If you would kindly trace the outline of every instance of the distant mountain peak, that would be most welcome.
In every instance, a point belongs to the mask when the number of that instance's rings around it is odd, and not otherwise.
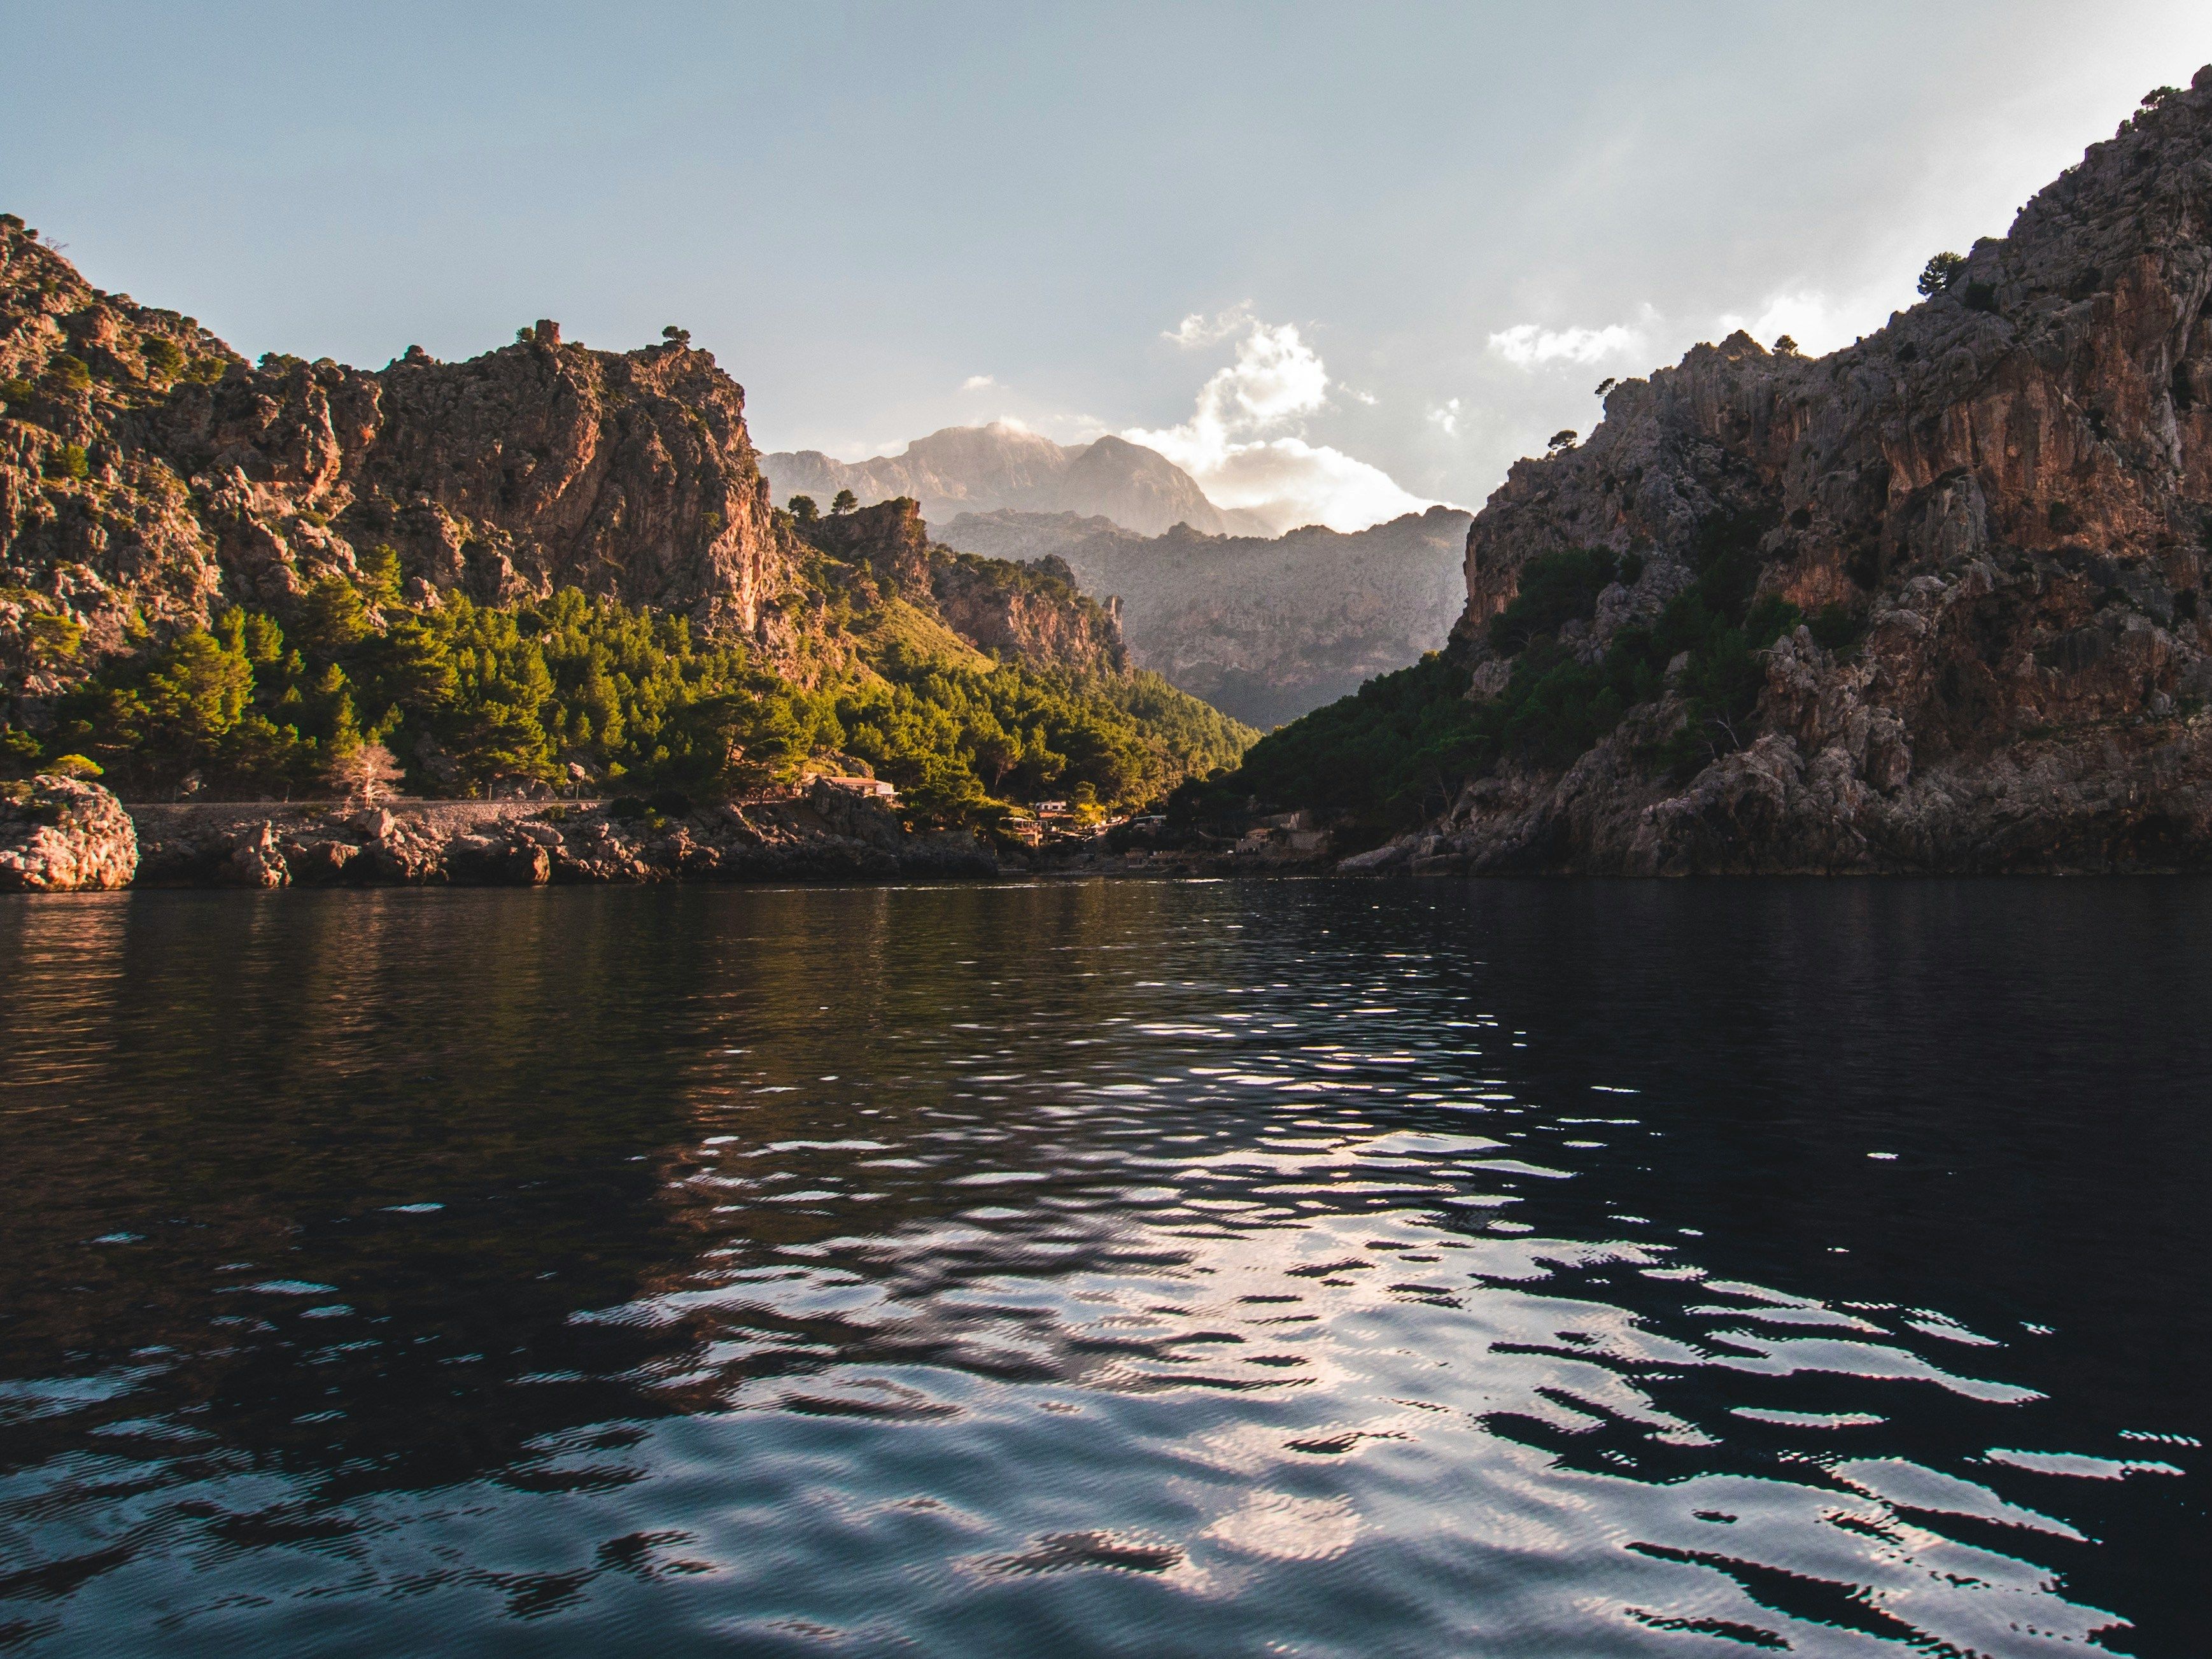
[[[979,554],[1037,564],[1049,557],[1066,568],[1086,593],[1121,600],[1121,620],[1133,662],[1263,729],[1304,714],[1442,644],[1464,599],[1463,555],[1469,514],[1440,505],[1352,533],[1310,525],[1279,537],[1211,534],[1179,523],[1155,538],[1136,536],[1104,516],[1001,511],[957,514],[938,533],[946,544]]]
[[[985,425],[945,428],[912,441],[900,454],[844,463],[817,451],[782,452],[761,458],[777,501],[798,493],[826,498],[849,489],[864,505],[904,495],[920,501],[924,519],[941,525],[962,512],[985,514],[1003,510],[1103,516],[1125,529],[1152,536],[1183,523],[1206,535],[1264,530],[1246,514],[1223,512],[1188,474],[1156,450],[1109,434],[1081,445],[1063,446],[1015,421],[1002,419]]]

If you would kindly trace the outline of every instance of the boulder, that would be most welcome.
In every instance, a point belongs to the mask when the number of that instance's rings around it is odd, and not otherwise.
[[[273,823],[264,822],[257,833],[237,845],[232,854],[227,879],[234,884],[266,888],[274,888],[288,884],[290,878],[289,866],[276,836]]]
[[[446,869],[451,881],[491,885],[540,885],[550,880],[552,866],[547,848],[518,835],[491,836],[468,835],[456,837],[447,848]]]
[[[0,785],[0,890],[61,891],[118,888],[130,883],[138,866],[138,847],[131,820],[114,796],[99,785],[42,775],[27,781]]]

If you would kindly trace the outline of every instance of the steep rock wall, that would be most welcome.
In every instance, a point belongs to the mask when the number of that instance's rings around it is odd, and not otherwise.
[[[2203,592],[2212,520],[2212,69],[2145,110],[2024,207],[2006,239],[1978,243],[1946,289],[1851,347],[1815,361],[1736,335],[1609,394],[1604,423],[1580,447],[1516,465],[1468,531],[1466,609],[1454,636],[1481,697],[1504,690],[1510,668],[1485,637],[1533,556],[1582,546],[1638,556],[1638,579],[1606,590],[1576,647],[1594,659],[1622,626],[1650,618],[1687,583],[1703,538],[1722,525],[1758,539],[1760,591],[1863,626],[1862,646],[1831,653],[1800,630],[1767,653],[1756,727],[1687,781],[1649,764],[1650,739],[1681,713],[1670,699],[1638,714],[1563,774],[1504,768],[1468,788],[1444,822],[1374,860],[1426,859],[1437,867],[1671,870],[1786,868],[2160,868],[2212,863],[2212,629]]]
[[[140,626],[159,631],[201,621],[225,600],[280,606],[320,574],[351,574],[377,546],[393,548],[415,592],[460,588],[485,601],[507,602],[568,584],[686,615],[710,631],[776,644],[773,599],[788,580],[789,541],[777,530],[744,419],[744,392],[704,353],[674,341],[622,354],[562,343],[557,325],[543,322],[513,345],[460,364],[438,363],[416,349],[379,372],[272,356],[252,367],[191,320],[98,291],[10,216],[0,217],[0,673],[9,691],[36,696],[58,689]],[[54,617],[83,630],[89,651],[56,649]]]
[[[936,616],[967,641],[987,653],[1021,658],[1035,665],[1119,676],[1128,672],[1127,654],[1114,611],[1079,592],[1065,562],[1024,563],[963,553],[931,543],[916,501],[896,498],[800,526],[800,534],[811,545],[845,564],[862,568],[883,594],[901,598]]]

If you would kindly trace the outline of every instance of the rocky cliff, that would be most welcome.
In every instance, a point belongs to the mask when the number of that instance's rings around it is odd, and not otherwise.
[[[774,650],[789,562],[744,425],[743,389],[680,337],[622,354],[563,343],[557,325],[542,321],[512,345],[460,364],[437,363],[416,349],[377,373],[273,356],[250,365],[192,320],[94,289],[13,216],[0,216],[0,676],[15,693],[48,691],[141,626],[161,631],[204,621],[222,601],[281,607],[320,574],[353,575],[373,548],[390,547],[416,597],[453,587],[496,604],[570,585],[686,615],[717,635],[750,636]]]
[[[745,427],[743,391],[678,329],[638,351],[589,350],[542,320],[501,350],[449,365],[415,349],[377,373],[270,356],[250,365],[193,320],[95,289],[17,218],[0,215],[0,774],[102,772],[132,796],[258,799],[355,789],[360,767],[401,770],[419,793],[478,793],[624,777],[631,788],[759,788],[761,767],[793,776],[844,719],[930,812],[981,810],[981,777],[1007,789],[1142,791],[1231,759],[1252,734],[1130,669],[1114,614],[1077,592],[1068,573],[935,547],[911,499],[806,520],[774,509]],[[1023,702],[1018,734],[985,708],[995,698]],[[987,686],[931,678],[939,666],[984,677],[1011,669]],[[1047,443],[1054,477],[1087,465]],[[1088,735],[1071,751],[1046,741],[1062,729]]]
[[[988,655],[1017,657],[1036,665],[1118,676],[1128,672],[1128,658],[1114,611],[1079,592],[1066,563],[1025,563],[959,551],[932,543],[916,501],[901,498],[799,525],[797,532],[810,546],[863,575],[878,597],[899,599],[939,620],[969,645]]]
[[[1250,514],[1218,509],[1189,475],[1155,451],[1109,435],[1084,445],[1065,446],[1008,422],[981,427],[945,428],[910,443],[902,453],[847,464],[815,451],[775,453],[761,460],[780,502],[793,493],[808,494],[826,509],[838,490],[850,489],[862,506],[902,496],[915,499],[930,524],[942,526],[960,512],[1018,511],[1100,515],[1140,534],[1158,534],[1182,522],[1207,534],[1265,530]]]
[[[1133,661],[1234,715],[1264,730],[1354,691],[1363,681],[1441,646],[1466,599],[1460,572],[1469,514],[1440,506],[1349,535],[1312,526],[1278,538],[1207,536],[1183,526],[1155,538],[1135,535],[1100,517],[1016,513],[962,514],[940,532],[949,544],[1004,558],[1060,558],[1088,592],[1120,599],[1121,626]]]
[[[1816,361],[1737,335],[1610,393],[1602,425],[1580,447],[1517,465],[1470,528],[1455,656],[1472,672],[1474,700],[1511,706],[1506,748],[1437,823],[1364,860],[1368,866],[1632,871],[2152,869],[2212,865],[2212,609],[2203,600],[2212,515],[2212,68],[2185,91],[2164,90],[1954,267],[1930,266],[1931,296],[1851,347]],[[1571,757],[1510,739],[1530,730],[1597,736]],[[1635,665],[1672,628],[1680,644],[1656,686]],[[1750,649],[1750,677],[1733,708],[1729,653]],[[1562,603],[1576,569],[1601,569],[1584,604]],[[1741,567],[1741,602],[1723,598]]]
[[[287,619],[315,580],[381,570],[362,590],[398,593],[403,606],[432,606],[449,590],[501,607],[568,586],[688,618],[707,639],[748,643],[765,665],[817,684],[823,666],[866,659],[853,611],[881,597],[918,606],[957,653],[1006,654],[1048,667],[1125,676],[1128,665],[1115,618],[1058,574],[932,547],[910,499],[802,526],[775,512],[745,424],[744,391],[678,331],[635,352],[601,352],[568,342],[549,320],[468,362],[437,362],[415,349],[377,373],[276,356],[247,363],[193,319],[96,289],[13,215],[0,215],[0,697],[34,726],[42,707],[112,656],[207,623],[225,606],[256,608]],[[999,485],[1018,487],[1029,457],[1041,478],[1152,476],[1146,468],[1005,433],[991,444]],[[851,591],[854,561],[879,578]]]
[[[0,890],[63,891],[121,887],[130,883],[138,866],[139,851],[131,821],[112,795],[101,787],[63,777],[50,775],[0,782]]]

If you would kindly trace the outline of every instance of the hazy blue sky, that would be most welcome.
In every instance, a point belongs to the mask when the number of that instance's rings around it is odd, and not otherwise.
[[[1536,6],[1290,4],[611,7],[0,3],[0,206],[27,216],[101,285],[194,313],[239,346],[380,365],[414,342],[451,358],[497,346],[538,315],[596,346],[634,346],[677,320],[745,385],[757,439],[858,458],[940,426],[1011,416],[1060,438],[1142,429],[1231,505],[1274,495],[1346,524],[1417,497],[1479,504],[1513,457],[1596,419],[1595,382],[1649,368],[1741,319],[1819,349],[1847,342],[1905,303],[1927,254],[2002,232],[2021,201],[2129,113],[2142,92],[2212,61],[2212,5],[2139,0],[2080,3]]]

